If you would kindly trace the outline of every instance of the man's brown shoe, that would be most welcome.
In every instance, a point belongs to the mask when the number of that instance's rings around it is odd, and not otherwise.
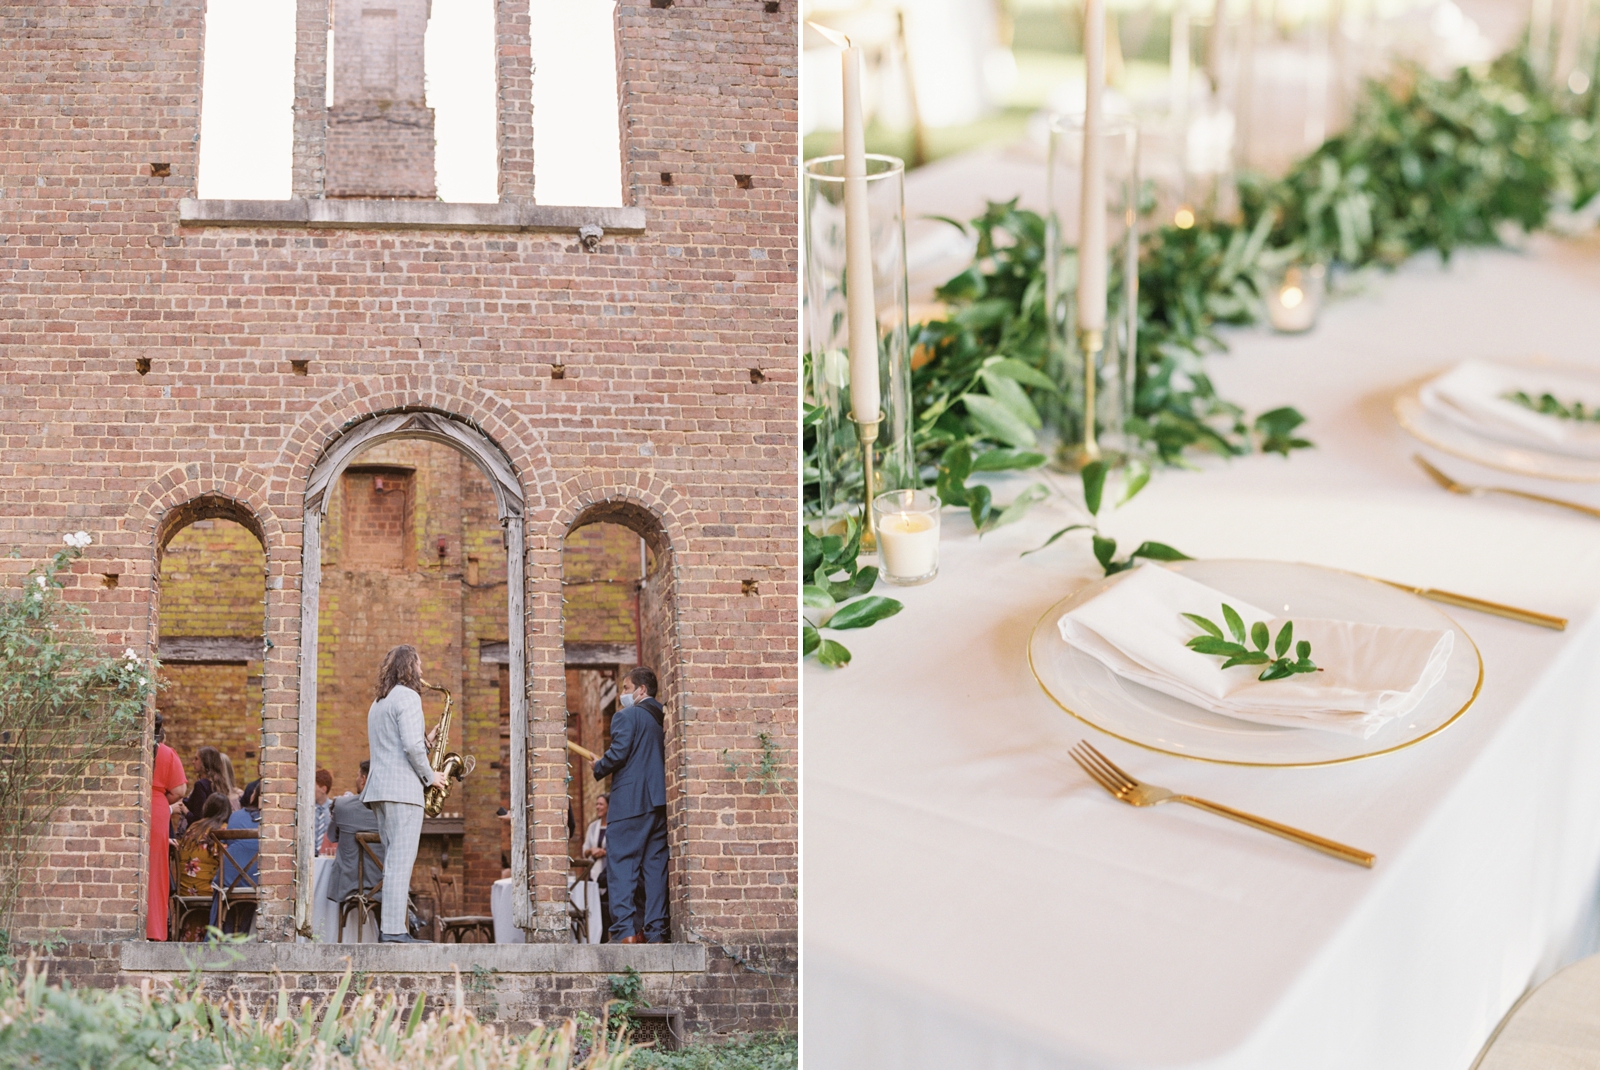
[[[616,941],[617,943],[626,944],[638,944],[645,943],[645,939],[642,934],[635,933]]]

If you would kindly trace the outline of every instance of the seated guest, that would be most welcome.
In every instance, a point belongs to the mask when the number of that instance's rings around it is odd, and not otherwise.
[[[596,881],[599,890],[603,924],[602,941],[609,940],[610,918],[610,908],[605,871],[607,817],[609,805],[609,793],[601,793],[596,800],[596,818],[590,822],[586,832],[582,850],[583,857],[596,860],[589,873],[589,879]]]
[[[225,780],[221,754],[216,747],[202,746],[197,753],[200,775],[184,804],[188,820],[192,822],[201,819],[207,801],[214,792],[231,790],[232,784]]]
[[[177,844],[177,894],[181,896],[206,896],[212,894],[212,886],[218,870],[220,852],[212,833],[227,826],[231,814],[226,795],[213,794],[208,800],[201,816],[189,825]],[[195,917],[186,921],[179,940],[196,941],[203,935],[204,922]]]
[[[223,784],[219,784],[215,790],[224,791],[229,798],[232,809],[235,813],[241,808],[243,788],[238,787],[231,759],[223,752],[219,757],[223,772]]]
[[[258,863],[259,841],[250,839],[230,841],[227,855],[222,858],[220,885],[223,889],[246,891],[255,887],[249,881],[259,881],[259,868]],[[233,812],[227,823],[228,830],[260,830],[260,796],[261,780],[252,781],[241,791],[240,808]],[[241,908],[237,915],[224,920],[223,932],[248,930],[254,915],[254,905]],[[215,920],[220,902],[214,899],[212,916]],[[241,865],[248,877],[240,877]]]
[[[359,848],[355,838],[357,832],[379,832],[376,814],[360,800],[360,792],[365,791],[370,765],[369,761],[361,761],[356,782],[357,794],[346,794],[332,801],[326,838],[336,846],[335,870],[328,882],[326,897],[340,903],[357,890]],[[370,893],[382,877],[383,845],[375,842],[369,846],[377,861],[375,866],[370,860],[362,871],[364,890]]]
[[[314,837],[318,854],[332,854],[327,848],[326,836],[331,815],[331,801],[330,797],[333,786],[332,773],[326,769],[317,769],[315,776],[315,822]]]

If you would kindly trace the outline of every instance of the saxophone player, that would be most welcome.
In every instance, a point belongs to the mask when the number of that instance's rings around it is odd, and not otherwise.
[[[443,786],[445,777],[430,765],[420,690],[423,686],[420,656],[411,644],[391,648],[382,661],[368,718],[370,774],[360,798],[375,814],[384,851],[383,885],[380,942],[419,942],[407,932],[408,891],[423,824],[425,786]]]

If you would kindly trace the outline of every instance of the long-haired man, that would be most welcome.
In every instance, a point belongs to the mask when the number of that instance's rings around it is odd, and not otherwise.
[[[420,691],[423,686],[420,654],[411,644],[391,648],[382,662],[368,719],[370,771],[361,799],[376,815],[384,855],[380,942],[419,942],[407,932],[408,891],[423,824],[424,787],[443,783],[443,775],[434,772],[429,762]]]

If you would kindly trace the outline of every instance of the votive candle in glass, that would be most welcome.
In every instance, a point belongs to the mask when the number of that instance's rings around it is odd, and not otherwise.
[[[873,506],[878,538],[881,576],[887,583],[904,586],[926,583],[938,574],[941,500],[931,491],[906,489],[887,492],[876,497]]]
[[[1280,277],[1270,277],[1266,298],[1268,318],[1273,328],[1281,332],[1296,333],[1307,331],[1315,325],[1323,297],[1325,269],[1322,264],[1304,265],[1293,264],[1286,267]]]

